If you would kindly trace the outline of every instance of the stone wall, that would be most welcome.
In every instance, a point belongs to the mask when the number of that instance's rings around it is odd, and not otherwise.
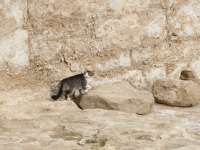
[[[167,77],[178,78],[181,69],[186,68],[194,69],[198,76],[200,76],[200,42],[200,4],[199,0],[100,0],[36,0],[16,0],[12,1],[8,0],[1,0],[0,5],[0,63],[3,69],[18,70],[27,66],[34,72],[40,76],[46,73],[46,77],[52,80],[57,79],[73,72],[79,72],[86,68],[92,68],[97,74],[97,76],[102,77],[107,81],[106,78],[111,78],[114,80],[119,80],[123,78],[128,78],[134,86],[144,87],[150,85],[154,79]]]

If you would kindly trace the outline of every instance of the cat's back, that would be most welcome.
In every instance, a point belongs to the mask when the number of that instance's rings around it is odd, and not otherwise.
[[[65,78],[61,81],[63,84],[74,85],[81,84],[81,82],[85,80],[84,75],[82,74],[78,74],[76,75],[75,75]]]

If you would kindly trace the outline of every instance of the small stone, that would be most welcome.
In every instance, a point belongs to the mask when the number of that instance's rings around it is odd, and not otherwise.
[[[196,77],[192,71],[188,70],[183,70],[180,75],[180,79],[183,80],[195,80],[196,78]]]

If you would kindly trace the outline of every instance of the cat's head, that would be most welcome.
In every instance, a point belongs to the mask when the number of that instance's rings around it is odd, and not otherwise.
[[[85,70],[87,71],[83,71],[85,72],[83,73],[85,77],[89,77],[94,76],[94,71],[89,70]]]

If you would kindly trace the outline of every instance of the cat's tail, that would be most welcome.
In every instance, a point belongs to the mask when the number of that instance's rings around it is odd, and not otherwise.
[[[63,90],[63,83],[61,82],[59,83],[57,89],[58,87],[58,91],[57,94],[51,96],[51,97],[53,100],[57,100],[62,94]]]

